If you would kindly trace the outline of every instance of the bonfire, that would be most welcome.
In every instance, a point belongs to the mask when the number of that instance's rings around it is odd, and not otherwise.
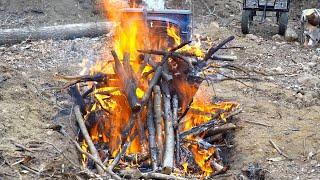
[[[113,48],[109,56],[89,67],[85,66],[81,75],[72,84],[71,93],[75,99],[77,120],[81,132],[78,137],[79,149],[83,166],[89,169],[96,169],[99,174],[109,174],[113,179],[128,178],[141,178],[174,179],[184,177],[205,177],[223,173],[228,169],[220,155],[221,151],[219,143],[225,140],[221,133],[236,128],[233,124],[228,124],[228,119],[235,113],[239,106],[236,102],[213,102],[205,96],[195,96],[202,82],[209,79],[216,72],[209,69],[215,66],[213,59],[216,52],[234,39],[233,35],[204,53],[199,43],[183,42],[179,32],[179,27],[169,23],[165,26],[165,36],[151,33],[146,22],[140,13],[130,15],[123,13],[124,3],[105,0],[104,5],[108,20],[114,22]]]

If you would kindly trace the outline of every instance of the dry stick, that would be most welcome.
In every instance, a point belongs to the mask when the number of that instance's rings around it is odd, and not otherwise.
[[[289,156],[282,151],[280,149],[271,139],[269,141],[272,146],[276,149],[278,153],[288,159],[289,159]]]
[[[158,151],[156,143],[156,132],[154,120],[153,106],[153,102],[151,97],[148,103],[148,107],[147,122],[149,138],[149,149],[152,163],[152,167],[154,171],[158,169],[158,165],[157,164],[158,158],[157,153]]]
[[[94,143],[92,141],[87,129],[85,125],[84,120],[81,113],[79,105],[76,105],[74,108],[74,110],[79,127],[81,130],[82,134],[84,137],[89,147],[89,149],[93,157],[95,157],[98,161],[102,163],[102,162],[99,156],[97,149],[95,147]],[[104,174],[104,170],[97,164],[96,163],[96,167],[99,174],[102,175]]]
[[[173,169],[174,157],[174,143],[175,143],[173,123],[172,113],[171,104],[171,99],[169,86],[169,82],[165,81],[162,81],[161,85],[163,93],[163,102],[164,110],[165,130],[165,146],[163,160],[163,173],[167,174],[171,173]]]
[[[162,117],[161,100],[161,91],[159,86],[157,85],[153,87],[154,97],[154,107],[153,105],[154,111],[154,119],[156,127],[156,138],[157,146],[159,151],[158,152],[158,165],[161,166],[162,152],[163,148],[162,135]]]
[[[245,122],[252,124],[259,125],[267,127],[272,127],[274,126],[270,125],[258,122],[251,121],[247,120],[242,120]]]
[[[102,164],[101,160],[98,159],[89,153],[83,150],[78,143],[74,140],[73,141],[70,137],[70,141],[72,141],[76,147],[79,152],[86,155],[87,157],[91,159],[102,169],[106,172],[111,175],[111,177],[117,180],[121,180],[121,178],[116,174],[108,168],[106,168],[104,164]]]
[[[22,149],[23,150],[28,151],[32,153],[34,153],[34,151],[28,148],[21,144],[15,143],[14,144],[15,146]]]
[[[178,164],[179,166],[180,160],[180,142],[179,135],[178,118],[178,96],[175,94],[172,99],[173,115],[174,128],[175,132],[176,144],[176,164]]]
[[[173,180],[171,179],[178,180],[187,180],[184,178],[171,175],[169,175],[158,173],[151,172],[149,173],[142,173],[142,177],[146,179],[153,179],[168,180]]]
[[[168,56],[168,57],[181,59],[188,63],[189,65],[190,63],[191,62],[184,57],[185,56],[195,56],[192,54],[182,53],[166,51],[150,50],[138,50],[138,52],[148,54],[150,54],[162,56]],[[164,64],[164,63],[163,61],[160,65]]]
[[[210,48],[208,52],[205,56],[203,60],[204,61],[206,61],[210,59],[213,55],[215,53],[228,43],[233,40],[234,40],[235,37],[233,36],[228,37],[226,40],[225,40],[219,44],[215,47]]]

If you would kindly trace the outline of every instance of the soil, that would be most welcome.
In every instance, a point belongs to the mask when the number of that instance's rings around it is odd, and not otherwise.
[[[217,43],[231,35],[236,35],[236,40],[229,45],[245,47],[238,49],[222,50],[221,54],[235,55],[239,58],[233,64],[264,73],[251,73],[256,80],[227,81],[217,82],[209,86],[204,82],[198,93],[240,102],[243,112],[236,117],[236,122],[239,127],[233,134],[230,151],[228,158],[230,169],[226,175],[219,179],[233,179],[241,176],[243,170],[248,169],[249,165],[258,163],[261,168],[265,170],[267,179],[319,179],[320,174],[320,51],[316,48],[311,49],[302,47],[298,42],[288,42],[280,37],[276,37],[277,29],[274,19],[270,18],[264,23],[255,22],[253,28],[252,35],[242,35],[240,30],[241,8],[241,1],[223,0],[215,1],[197,1],[194,5],[195,9],[194,22],[194,34],[198,34],[204,47],[208,48],[211,42]],[[78,153],[65,135],[67,133],[72,137],[77,133],[74,127],[74,118],[72,112],[72,101],[67,91],[58,91],[54,88],[62,86],[55,77],[56,73],[72,75],[79,74],[81,68],[80,63],[85,59],[92,61],[107,56],[103,53],[111,50],[104,44],[111,37],[107,36],[96,38],[84,38],[62,41],[42,40],[34,42],[25,42],[11,46],[0,46],[0,55],[0,179],[76,178],[81,175],[75,166],[80,164]],[[95,21],[101,20],[95,9],[95,5],[89,1],[82,0],[46,1],[38,0],[22,1],[14,0],[10,1],[0,0],[0,28],[11,28]],[[298,16],[303,6],[297,1],[293,1],[289,27],[299,33]],[[289,158],[282,157],[270,143],[271,139]],[[169,7],[182,7],[183,3],[179,3],[168,2]],[[19,144],[31,149],[18,148]],[[252,121],[260,123],[265,125],[252,124]],[[207,2],[208,10],[203,3]],[[226,69],[225,73],[233,74]],[[34,172],[25,169],[32,168]]]

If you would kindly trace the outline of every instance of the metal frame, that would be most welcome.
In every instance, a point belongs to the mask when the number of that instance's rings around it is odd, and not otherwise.
[[[243,9],[246,10],[264,11],[282,12],[289,12],[290,2],[290,0],[274,0],[274,2],[273,4],[269,3],[268,2],[272,1],[270,0],[265,0],[266,3],[262,4],[261,5],[261,0],[243,0]]]

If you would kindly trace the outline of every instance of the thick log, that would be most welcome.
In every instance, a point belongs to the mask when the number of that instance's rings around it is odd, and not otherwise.
[[[90,23],[72,24],[52,26],[47,27],[33,28],[11,29],[0,29],[0,45],[11,44],[19,43],[23,41],[29,40],[33,41],[43,39],[65,40],[78,38],[85,37],[95,37],[100,36],[109,32],[113,28],[113,24],[109,22],[93,22],[95,23]]]
[[[153,113],[153,107],[152,100],[149,100],[148,107],[147,122],[149,138],[149,149],[151,158],[152,166],[152,167],[154,171],[158,169],[158,165],[157,164],[158,158],[157,153],[158,151],[156,143],[156,132]]]
[[[162,157],[163,144],[162,139],[162,117],[161,100],[161,91],[159,86],[157,85],[153,87],[154,97],[154,107],[153,105],[154,111],[154,119],[156,127],[156,138],[158,150],[159,150],[158,155],[158,165],[160,165]]]
[[[172,112],[171,99],[169,87],[169,83],[166,81],[162,81],[161,85],[163,93],[163,99],[165,127],[165,146],[163,160],[163,173],[167,174],[171,174],[172,170],[173,170],[174,160],[174,152],[175,146],[174,148],[175,143],[174,132],[173,123]]]

